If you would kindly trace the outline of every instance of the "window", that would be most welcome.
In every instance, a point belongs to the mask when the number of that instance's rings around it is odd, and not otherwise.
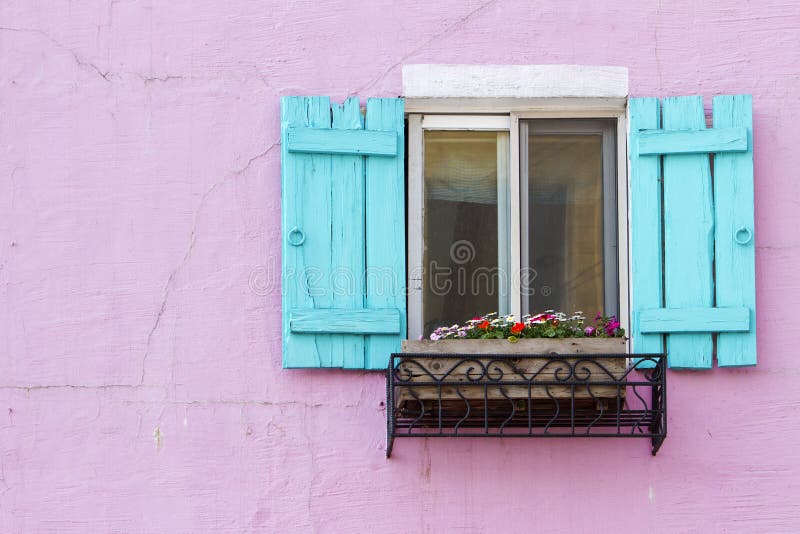
[[[720,367],[756,364],[755,261],[752,102],[749,95],[719,95],[713,99],[713,127],[708,128],[702,97],[629,98],[626,68],[564,65],[404,65],[402,98],[369,98],[363,113],[355,96],[338,105],[321,96],[286,96],[281,98],[282,314],[283,366],[385,369],[391,353],[401,350],[403,338],[417,338],[434,326],[490,309],[519,315],[541,308],[617,312],[635,353],[670,352],[670,367],[710,369],[715,357]]]
[[[539,118],[536,113],[495,115],[411,113],[408,118],[409,278],[409,338],[426,336],[438,326],[460,322],[470,315],[492,311],[519,315],[550,309],[591,314],[601,310],[616,314],[620,312],[619,230],[618,187],[625,182],[618,175],[618,116],[591,118]]]

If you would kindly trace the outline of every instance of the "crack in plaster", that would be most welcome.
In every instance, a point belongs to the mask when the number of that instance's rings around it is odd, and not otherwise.
[[[477,15],[492,5],[498,2],[498,0],[490,0],[480,5],[440,31],[435,33],[424,42],[407,53],[372,80],[366,84],[351,92],[348,96],[356,96],[363,91],[370,89],[385,78],[390,73],[408,59],[416,54],[444,35],[457,29],[464,25]]]
[[[21,28],[0,26],[0,31],[4,31],[22,33],[30,33],[39,35],[51,42],[54,46],[71,54],[75,62],[78,66],[92,70],[107,82],[111,82],[110,78],[112,74],[110,71],[103,71],[98,66],[91,62],[85,60],[80,57],[76,51],[64,45],[43,30],[32,28]]]
[[[800,245],[794,244],[787,245],[761,245],[754,247],[758,250],[792,250],[797,249]]]
[[[156,82],[160,82],[165,83],[174,80],[183,80],[185,76],[179,75],[165,75],[160,77],[158,76],[143,76],[139,75],[145,85],[148,85]]]
[[[0,390],[23,391],[29,392],[34,391],[54,389],[98,390],[105,390],[118,389],[133,390],[143,388],[150,388],[161,389],[161,386],[147,386],[132,384],[114,384],[92,385],[60,384],[52,385],[30,385],[26,386],[4,385],[0,385]]]
[[[262,152],[250,158],[245,165],[245,166],[240,169],[232,172],[234,176],[238,176],[242,174],[248,170],[254,162],[268,155],[272,150],[280,145],[280,141],[276,141],[270,145]]]
[[[173,400],[154,401],[126,400],[120,401],[124,404],[129,405],[153,405],[164,406],[168,405],[190,407],[231,406],[270,407],[278,407],[295,406],[307,408],[331,407],[336,408],[355,408],[357,405],[349,403],[338,405],[329,404],[320,402],[312,403],[297,401],[269,401],[247,400],[229,400],[221,399],[219,400],[189,400],[185,401]]]
[[[231,175],[213,184],[202,196],[193,217],[193,221],[190,233],[189,244],[181,261],[169,275],[163,289],[161,301],[158,312],[152,326],[148,332],[145,350],[141,366],[140,385],[144,385],[146,377],[146,363],[151,351],[152,340],[160,324],[169,299],[175,278],[188,262],[192,254],[196,240],[196,235],[201,214],[209,197],[219,188],[232,179],[243,174],[258,160],[265,157],[281,143],[277,141],[258,154],[250,158],[242,169],[233,171]]]
[[[165,285],[162,296],[160,307],[155,320],[148,334],[146,344],[145,353],[142,360],[142,368],[140,380],[140,385],[144,385],[146,376],[146,363],[150,353],[152,339],[160,323],[162,316],[166,309],[167,300],[169,296],[170,290],[174,277],[186,262],[194,244],[194,228],[192,231],[192,237],[189,248],[183,260],[169,276]]]

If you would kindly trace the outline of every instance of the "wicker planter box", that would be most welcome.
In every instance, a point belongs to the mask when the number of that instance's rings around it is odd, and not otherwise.
[[[571,399],[607,405],[609,400],[617,402],[626,396],[625,386],[619,387],[627,369],[626,343],[624,338],[572,338],[568,339],[522,339],[515,343],[504,340],[405,340],[401,351],[410,355],[399,357],[396,372],[409,386],[401,391],[396,400],[395,407],[400,408],[408,401],[461,401],[468,399],[495,401],[550,399]],[[610,355],[596,358],[581,358],[581,354],[590,355]]]

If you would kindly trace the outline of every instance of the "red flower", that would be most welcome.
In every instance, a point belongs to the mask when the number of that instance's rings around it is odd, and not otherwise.
[[[517,322],[519,323],[516,323],[512,326],[511,331],[512,333],[517,334],[523,331],[524,329],[524,324],[521,322]]]
[[[478,328],[483,329],[488,329],[488,328],[490,325],[489,321],[484,320],[483,322],[478,325]]]

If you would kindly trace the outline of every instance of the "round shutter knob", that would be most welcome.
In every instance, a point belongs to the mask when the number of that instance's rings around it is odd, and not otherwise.
[[[742,226],[736,231],[734,235],[734,239],[738,244],[742,245],[746,245],[752,240],[753,234],[749,228]]]
[[[288,232],[287,236],[287,240],[290,245],[295,246],[299,246],[303,244],[305,240],[305,235],[299,228],[295,227]]]

